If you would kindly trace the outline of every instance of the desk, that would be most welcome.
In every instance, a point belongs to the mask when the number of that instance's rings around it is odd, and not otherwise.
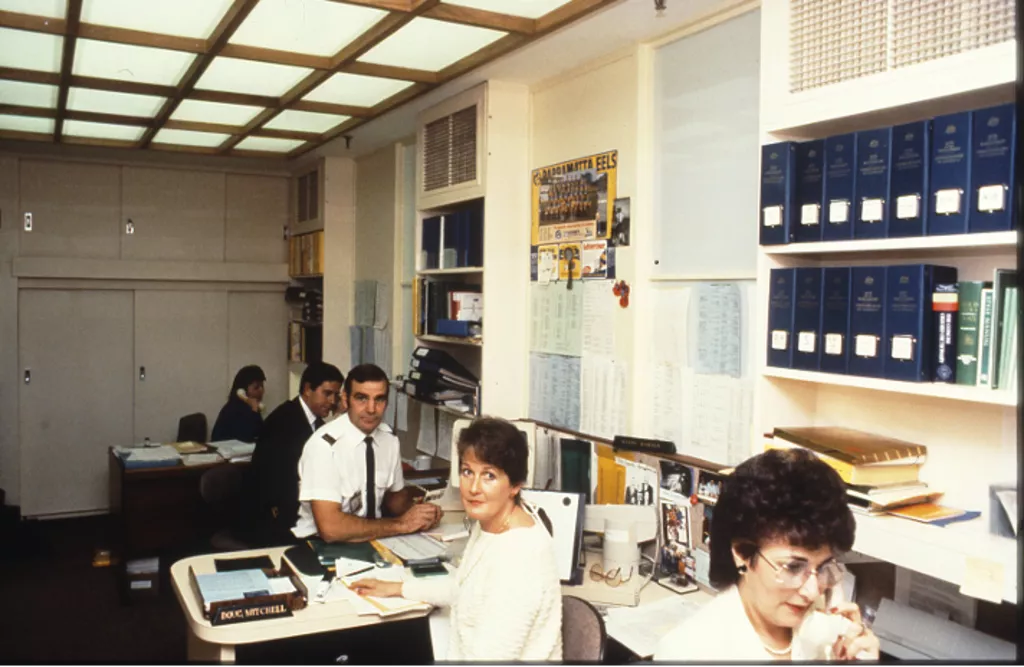
[[[173,564],[170,571],[173,589],[185,615],[188,626],[188,660],[193,661],[235,662],[237,646],[318,635],[419,619],[418,625],[414,629],[396,627],[394,635],[403,637],[401,642],[392,642],[388,647],[397,649],[402,645],[409,646],[426,637],[426,661],[430,660],[429,632],[426,620],[429,611],[412,612],[383,619],[376,616],[358,616],[347,601],[335,601],[324,604],[312,603],[288,617],[214,626],[203,616],[201,603],[189,583],[189,567],[194,568],[197,574],[215,573],[214,559],[266,555],[278,566],[287,547],[275,547],[264,549],[232,552],[228,554],[209,554],[183,559]],[[352,646],[338,646],[333,653],[351,652]],[[396,655],[396,663],[409,662],[408,656]],[[304,662],[301,655],[294,658],[299,662]],[[379,656],[380,645],[375,650]]]

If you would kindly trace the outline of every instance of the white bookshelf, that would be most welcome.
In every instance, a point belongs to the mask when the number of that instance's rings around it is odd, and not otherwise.
[[[794,256],[811,259],[853,259],[870,255],[881,257],[903,255],[911,253],[917,256],[930,256],[941,258],[950,254],[982,256],[989,255],[996,251],[1011,252],[1017,245],[1018,236],[1015,231],[956,235],[877,239],[868,239],[789,244],[776,246],[761,246],[762,254],[773,256]]]
[[[455,268],[425,269],[417,271],[417,275],[424,276],[466,275],[482,274],[484,270],[483,267],[457,267]]]
[[[475,338],[427,334],[415,336],[418,340],[425,341],[457,345],[473,347],[480,347],[483,343],[481,338]]]

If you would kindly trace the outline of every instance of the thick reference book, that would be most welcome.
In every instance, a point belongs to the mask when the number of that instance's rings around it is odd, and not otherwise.
[[[776,245],[789,243],[792,239],[791,234],[791,220],[793,219],[794,199],[795,144],[791,142],[782,142],[762,146],[760,198],[761,212],[760,245]]]
[[[934,347],[935,353],[933,361],[934,365],[933,380],[937,382],[955,383],[957,366],[956,357],[956,348],[958,333],[958,285],[954,283],[937,283],[932,294],[932,300]]]
[[[813,242],[822,240],[822,200],[823,192],[824,140],[815,140],[796,144],[796,199],[793,211],[792,230],[793,242]]]
[[[984,287],[991,287],[991,283],[985,283],[981,281],[959,281],[958,286],[958,307],[959,313],[956,352],[957,364],[955,379],[957,384],[976,386],[978,377],[978,361],[980,337],[981,294]]]
[[[934,117],[932,127],[930,177],[930,196],[927,234],[932,235],[961,234],[968,232],[967,215],[971,205],[970,176],[970,158],[972,125],[970,111]]]
[[[819,450],[828,448],[820,445],[818,449],[807,447],[786,435],[778,433],[767,437],[765,441],[765,449],[804,449],[813,453],[837,472],[842,480],[847,484],[873,486],[914,483],[918,481],[921,457],[907,458],[900,461],[863,464],[855,464]]]
[[[892,128],[881,128],[873,130],[858,132],[856,136],[857,148],[857,173],[855,187],[856,214],[854,218],[853,238],[885,238],[888,234],[889,216],[888,211],[892,138]]]
[[[422,269],[428,270],[440,268],[441,250],[442,216],[435,216],[422,219],[421,228],[421,257],[420,264]]]
[[[936,283],[955,283],[957,279],[957,268],[921,264],[889,266],[886,270],[885,354],[884,373],[885,379],[919,382],[933,380],[934,341],[932,321],[932,297]]]
[[[927,213],[928,171],[930,160],[929,142],[931,131],[931,122],[926,120],[895,126],[892,132],[892,164],[890,194],[889,237],[900,237],[921,236],[925,234]]]
[[[822,297],[822,269],[817,267],[800,267],[795,269],[795,293],[793,325],[794,348],[792,362],[792,368],[816,371],[820,369],[820,333]]]
[[[822,270],[821,323],[820,325],[821,339],[820,370],[824,372],[845,374],[848,369],[851,272],[850,267],[827,267]]]
[[[824,167],[825,173],[823,198],[824,202],[822,240],[826,241],[851,239],[853,235],[852,219],[856,177],[856,135],[852,133],[825,138],[824,142],[825,160]]]
[[[971,162],[971,190],[973,202],[968,218],[968,232],[1008,231],[1014,228],[1014,178],[1017,143],[1016,130],[1015,103],[973,111]]]
[[[785,368],[792,368],[793,354],[793,333],[795,290],[795,268],[777,268],[770,271],[767,353],[767,365]]]
[[[850,351],[848,363],[848,372],[853,375],[873,377],[882,377],[884,372],[885,347],[884,343],[886,308],[886,266],[864,266],[851,268],[850,324]]]
[[[927,446],[898,439],[843,427],[827,426],[829,427],[776,427],[773,431],[773,436],[852,465],[865,466],[863,465],[918,464],[923,463],[927,452]]]

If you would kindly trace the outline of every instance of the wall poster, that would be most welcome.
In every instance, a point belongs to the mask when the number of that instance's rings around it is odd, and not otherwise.
[[[609,239],[612,231],[610,218],[616,195],[617,151],[610,151],[543,167],[532,172],[531,206],[532,222],[532,245],[603,239]]]

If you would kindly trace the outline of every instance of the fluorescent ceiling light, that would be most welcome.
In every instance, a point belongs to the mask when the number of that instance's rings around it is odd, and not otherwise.
[[[0,0],[0,11],[7,11],[38,16],[63,19],[66,15],[66,0]]]
[[[0,28],[0,67],[8,67],[50,72],[59,72],[61,64],[63,38],[59,36],[5,28]]]
[[[386,15],[385,11],[365,7],[353,6],[325,0],[261,0],[230,39],[230,43],[326,57],[334,55]]]
[[[203,89],[280,97],[313,71],[312,69],[223,57],[216,57],[198,82],[196,88]]]
[[[444,0],[443,4],[455,5],[534,19],[539,18],[564,5],[568,4],[570,0]]]
[[[335,73],[306,96],[305,100],[367,107],[371,107],[412,85],[411,82],[344,73]]]
[[[62,134],[70,136],[97,138],[131,141],[137,141],[145,131],[145,127],[90,122],[71,120],[65,120]]]
[[[231,0],[84,0],[81,17],[83,23],[97,24],[147,32],[201,39],[209,37],[231,5]]]
[[[71,87],[68,94],[67,107],[71,110],[145,117],[149,118],[155,116],[167,98],[162,97]]]
[[[160,129],[153,138],[153,143],[158,144],[166,144],[205,147],[215,147],[219,146],[231,136],[227,134],[192,131],[173,129]]]
[[[25,132],[52,134],[54,130],[54,119],[4,114],[0,114],[0,131],[5,130]]]
[[[221,103],[186,99],[181,102],[170,118],[176,120],[195,121],[240,126],[244,126],[263,110],[262,107]]]
[[[417,17],[358,59],[363,62],[394,66],[438,71],[474,53],[505,36],[506,32]]]
[[[16,81],[0,80],[0,103],[21,106],[52,108],[56,107],[58,95],[58,87],[52,85],[28,83]]]
[[[277,152],[287,152],[305,143],[300,140],[250,136],[245,138],[234,147],[238,150],[266,151]]]
[[[176,85],[191,64],[195,56],[193,54],[163,49],[113,43],[84,39],[78,39],[75,51],[73,74],[101,78],[165,85]]]
[[[349,116],[293,110],[284,110],[271,120],[264,124],[264,128],[273,129],[303,131],[322,133],[327,131],[348,120]]]

